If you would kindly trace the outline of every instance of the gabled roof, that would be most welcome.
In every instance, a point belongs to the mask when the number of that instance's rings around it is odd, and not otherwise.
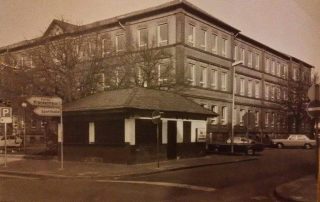
[[[102,111],[117,109],[127,109],[150,110],[156,110],[170,112],[187,113],[194,114],[205,115],[209,117],[217,116],[217,114],[202,107],[196,103],[180,95],[175,93],[162,90],[159,90],[137,87],[134,88],[122,89],[102,92],[80,99],[71,103],[66,104],[63,108],[63,112],[73,112],[96,111]]]
[[[68,33],[76,31],[79,27],[79,26],[65,22],[65,21],[54,19],[50,24],[49,26],[43,35],[43,36],[47,36],[51,34],[50,33],[55,26],[57,26],[63,30],[63,33]]]

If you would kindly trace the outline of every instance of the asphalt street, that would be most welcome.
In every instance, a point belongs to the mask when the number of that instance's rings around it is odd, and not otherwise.
[[[315,150],[291,149],[285,149],[281,150],[271,149],[263,152],[258,160],[236,163],[232,164],[218,165],[182,170],[137,177],[116,179],[117,180],[103,179],[99,180],[81,179],[74,180],[70,179],[50,179],[30,177],[0,175],[0,201],[211,201],[225,202],[269,201],[277,201],[273,195],[274,188],[280,184],[314,173],[315,165]]]

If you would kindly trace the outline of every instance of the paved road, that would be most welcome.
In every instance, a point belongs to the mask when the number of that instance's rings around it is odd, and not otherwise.
[[[273,197],[273,190],[276,185],[313,173],[315,165],[315,150],[296,150],[266,150],[263,155],[259,156],[259,160],[239,163],[204,167],[170,172],[132,178],[123,179],[119,179],[115,181],[105,180],[96,181],[90,180],[74,180],[42,179],[14,176],[10,176],[0,175],[0,201],[209,201],[230,202],[234,201],[238,202],[257,201],[276,201]]]

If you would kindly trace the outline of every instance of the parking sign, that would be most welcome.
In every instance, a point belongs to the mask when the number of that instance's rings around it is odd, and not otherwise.
[[[0,123],[12,123],[12,108],[10,107],[0,107]]]

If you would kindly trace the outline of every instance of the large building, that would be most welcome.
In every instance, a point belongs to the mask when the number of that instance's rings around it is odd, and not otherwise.
[[[88,38],[88,51],[91,50],[90,38],[98,36],[98,46],[101,53],[101,58],[107,57],[111,50],[119,54],[127,51],[128,47],[133,48],[137,51],[151,44],[155,48],[168,50],[172,55],[174,66],[174,84],[178,86],[180,94],[219,114],[219,116],[208,122],[207,133],[212,133],[211,138],[227,138],[231,132],[232,114],[232,92],[235,91],[235,111],[234,122],[236,134],[244,134],[246,125],[244,117],[249,113],[254,115],[249,132],[271,137],[284,136],[290,132],[299,132],[308,133],[310,126],[304,121],[288,118],[293,114],[285,104],[296,96],[304,98],[305,94],[290,95],[295,86],[303,87],[304,91],[311,85],[311,70],[313,66],[297,58],[278,51],[244,35],[237,29],[184,0],[176,0],[154,7],[81,26],[75,25],[57,20],[53,20],[44,35],[36,39],[26,41],[0,48],[0,54],[12,53],[23,63],[27,63],[33,68],[32,58],[26,58],[23,54],[37,47],[45,40],[58,40],[62,38],[72,38],[80,35]],[[234,76],[232,64],[235,61],[244,61],[243,65],[237,65]],[[235,75],[235,84],[232,83]],[[111,75],[103,75],[107,77]]]

